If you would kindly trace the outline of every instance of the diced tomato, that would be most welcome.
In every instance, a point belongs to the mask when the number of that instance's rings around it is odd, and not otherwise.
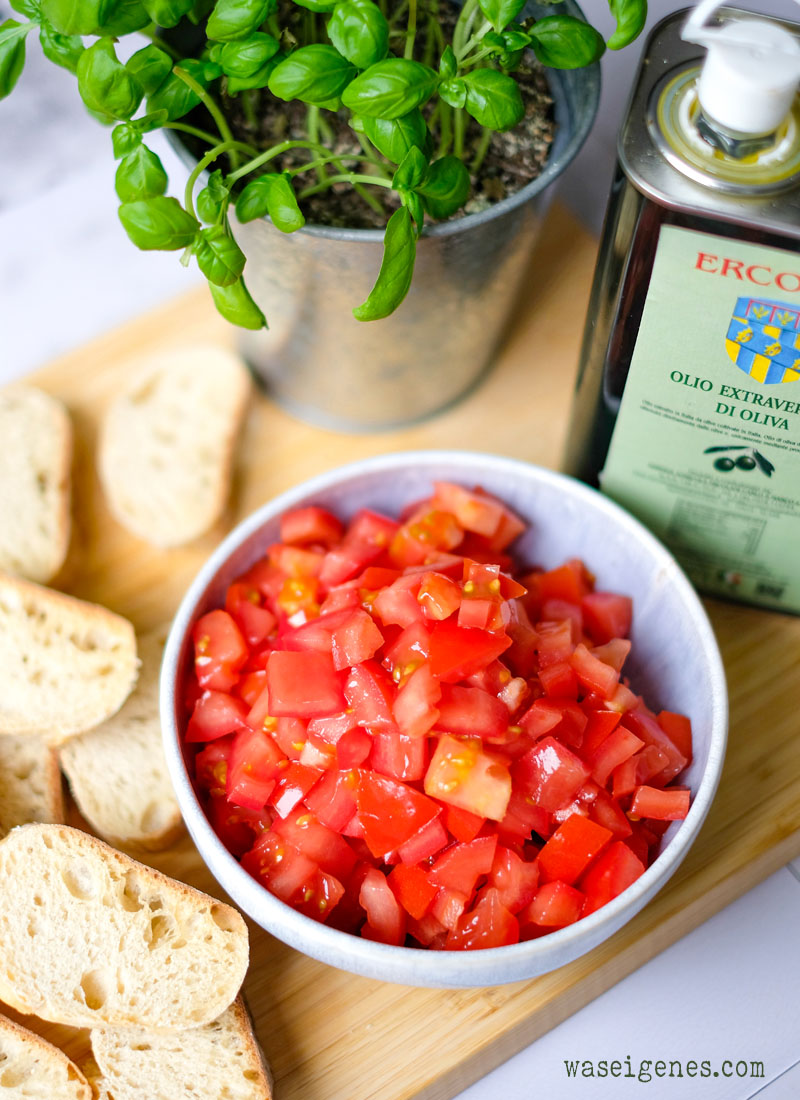
[[[540,887],[531,903],[519,916],[520,923],[531,923],[551,928],[559,928],[575,922],[581,916],[584,905],[584,894],[578,889],[561,881],[557,880],[546,883]]]
[[[283,543],[298,545],[315,544],[330,547],[340,541],[343,531],[343,526],[340,520],[326,509],[316,506],[307,506],[288,511],[282,515],[280,523],[280,538]]]
[[[630,814],[636,817],[666,821],[684,819],[688,814],[690,799],[690,789],[673,787],[667,790],[643,785],[635,789],[630,809]]]
[[[197,701],[188,723],[185,738],[189,743],[213,740],[244,728],[248,713],[248,708],[241,700],[222,691],[206,690]]]
[[[438,886],[445,887],[470,896],[475,889],[478,878],[489,874],[491,870],[498,838],[494,835],[479,838],[467,843],[456,843],[440,854],[428,872],[429,879]]]
[[[610,735],[587,757],[593,779],[603,787],[614,769],[632,756],[645,744],[624,726],[618,725]]]
[[[204,689],[226,692],[232,688],[238,679],[239,670],[244,666],[249,652],[245,641],[235,621],[227,611],[215,609],[202,616],[195,625],[192,632],[195,655],[194,668],[198,683]]]
[[[570,885],[574,884],[594,857],[605,847],[612,838],[611,831],[589,819],[578,814],[571,814],[555,831],[541,850],[538,857],[539,866],[545,881],[559,880]]]
[[[489,664],[511,645],[511,639],[504,634],[490,631],[464,628],[449,619],[434,624],[430,633],[430,646],[429,657],[431,672],[444,683],[458,682]]]
[[[233,742],[227,772],[226,794],[229,801],[252,810],[261,810],[265,805],[275,786],[282,768],[286,766],[286,758],[274,741],[264,733],[257,730],[245,729],[237,733]]]
[[[432,674],[427,664],[423,664],[414,670],[400,688],[393,704],[393,715],[398,728],[408,738],[421,738],[430,731],[440,718],[439,702],[442,695],[442,687],[437,679]]]
[[[444,805],[444,819],[447,830],[456,840],[467,842],[473,840],[481,830],[487,819],[453,805]]]
[[[436,723],[439,728],[455,735],[478,736],[487,741],[502,741],[506,736],[509,724],[507,708],[502,701],[480,688],[443,684],[441,688],[441,698],[438,704],[438,718]]]
[[[509,911],[516,914],[528,905],[536,894],[539,878],[539,866],[536,860],[529,861],[521,858],[515,851],[503,845],[498,845],[493,862],[488,882],[489,886],[498,892],[499,898]]]
[[[392,891],[385,876],[377,869],[371,868],[366,874],[361,885],[359,900],[367,915],[367,921],[361,932],[362,937],[384,943],[399,946],[405,941],[406,921],[405,912]]]
[[[323,773],[321,769],[309,767],[297,761],[292,761],[288,766],[282,769],[274,790],[268,800],[280,817],[285,818],[300,804]]]
[[[645,865],[633,852],[625,842],[617,840],[611,843],[593,862],[586,871],[579,883],[580,888],[587,894],[582,915],[588,915],[612,900],[630,886],[645,870]]]
[[[454,928],[450,930],[444,945],[446,950],[485,949],[510,945],[519,942],[519,925],[516,919],[503,903],[497,890],[489,889],[483,895],[471,911],[462,915]]]
[[[360,769],[356,792],[358,812],[367,845],[374,856],[381,857],[397,849],[440,813],[440,807],[431,799],[407,784],[366,769]]]
[[[409,839],[399,846],[396,855],[404,864],[415,865],[430,859],[448,845],[449,837],[441,819],[441,814],[431,820]]]
[[[597,591],[584,593],[580,602],[583,613],[585,630],[596,644],[606,643],[616,638],[627,638],[630,634],[632,618],[632,600],[626,596]]]
[[[663,710],[656,716],[659,724],[675,747],[686,760],[688,765],[692,758],[692,730],[690,718],[674,712]]]
[[[270,654],[267,664],[267,679],[271,714],[276,717],[286,716],[291,717],[309,718],[334,714],[344,709],[345,701],[340,681],[337,675],[330,654],[311,651],[275,651]]]
[[[392,778],[407,781],[422,780],[427,769],[429,752],[426,738],[419,737],[409,737],[392,730],[377,730],[372,736],[372,748],[369,758],[370,768]]]
[[[548,736],[539,742],[514,765],[513,771],[515,783],[542,809],[552,813],[570,802],[588,777],[589,769],[578,756],[552,737]]]
[[[197,742],[192,776],[214,830],[243,866],[287,905],[336,929],[396,946],[412,940],[433,951],[490,948],[543,936],[594,911],[626,888],[658,854],[669,822],[686,816],[691,792],[670,785],[691,758],[690,719],[667,709],[655,715],[621,675],[630,651],[631,600],[595,589],[594,578],[580,559],[520,575],[506,548],[525,528],[513,511],[483,490],[439,481],[431,497],[408,506],[399,521],[365,508],[345,525],[320,505],[304,506],[281,517],[281,539],[227,588],[224,606],[204,614],[194,627],[195,660],[182,687],[186,743]]]
[[[511,777],[507,767],[496,757],[482,750],[479,738],[457,738],[444,734],[439,738],[424,781],[425,794],[484,817],[499,821],[504,817],[511,793]]]
[[[396,866],[387,877],[387,881],[401,905],[410,916],[419,921],[424,916],[430,907],[438,891],[438,887],[431,882],[423,869],[418,866],[412,866],[401,863]]]
[[[352,710],[356,725],[374,730],[383,729],[397,730],[392,710],[393,700],[393,685],[386,671],[373,661],[366,661],[352,668],[345,682],[344,693],[348,707]]]

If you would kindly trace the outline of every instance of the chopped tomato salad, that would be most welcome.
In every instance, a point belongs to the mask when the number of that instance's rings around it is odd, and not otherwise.
[[[675,782],[691,758],[691,721],[673,712],[654,713],[629,684],[623,670],[631,648],[631,599],[598,589],[584,563],[573,559],[548,570],[515,564],[509,548],[525,526],[502,502],[481,491],[443,482],[399,520],[362,509],[345,525],[322,507],[304,507],[282,516],[279,542],[229,588],[224,607],[209,611],[193,627],[194,665],[187,683],[186,741],[196,747],[194,777],[214,829],[245,869],[281,900],[319,922],[387,944],[455,950],[497,947],[545,935],[597,910],[631,885],[655,858],[664,829],[688,813],[691,792]]]

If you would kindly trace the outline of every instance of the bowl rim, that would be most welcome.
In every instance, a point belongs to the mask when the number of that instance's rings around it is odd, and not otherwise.
[[[497,985],[543,974],[590,951],[634,916],[664,885],[687,854],[709,809],[720,780],[727,738],[728,700],[724,667],[714,632],[700,598],[672,554],[643,524],[609,498],[572,477],[520,459],[464,449],[429,449],[389,452],[336,467],[297,484],[267,501],[234,527],[205,561],[184,595],[173,621],[164,651],[160,681],[160,708],[164,750],[171,778],[188,831],[214,878],[255,922],[288,945],[333,966],[370,977],[411,985],[451,988]],[[464,468],[466,479],[475,481],[476,468],[513,474],[565,491],[599,510],[641,542],[676,586],[708,663],[708,685],[712,703],[708,759],[688,813],[657,858],[630,887],[589,916],[539,938],[502,947],[460,952],[431,951],[374,942],[327,926],[293,910],[256,881],[225,848],[208,821],[185,766],[175,717],[176,677],[184,638],[208,589],[234,552],[264,525],[298,503],[356,477],[389,473],[409,467],[434,467],[442,465]],[[563,956],[551,966],[545,963],[550,955]]]

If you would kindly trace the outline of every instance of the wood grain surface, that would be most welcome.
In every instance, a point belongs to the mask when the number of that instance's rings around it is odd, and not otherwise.
[[[262,1045],[273,1068],[279,1100],[446,1100],[572,1013],[800,852],[800,738],[798,734],[800,619],[713,601],[706,602],[724,656],[731,697],[731,728],[728,755],[719,792],[698,841],[670,883],[626,928],[587,956],[545,977],[501,987],[451,992],[405,988],[349,975],[302,956],[252,926],[252,960],[245,989]],[[204,559],[233,523],[285,488],[336,465],[370,455],[402,449],[452,446],[504,454],[555,468],[562,448],[597,243],[557,207],[531,260],[517,318],[490,376],[465,401],[441,416],[413,428],[376,435],[346,435],[317,429],[296,421],[259,395],[253,402],[239,449],[233,497],[224,524],[188,548],[160,552],[129,536],[109,515],[94,468],[98,420],[122,381],[152,349],[201,341],[230,345],[235,335],[217,316],[204,289],[101,338],[41,371],[31,380],[65,401],[74,419],[77,437],[73,539],[66,566],[54,584],[128,616],[141,631],[168,619]],[[220,894],[189,840],[149,860],[164,871],[212,893]],[[77,1054],[86,1049],[84,1035],[34,1023],[35,1028]]]

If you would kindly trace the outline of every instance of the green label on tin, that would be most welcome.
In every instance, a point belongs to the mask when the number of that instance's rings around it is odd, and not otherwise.
[[[698,589],[787,611],[800,612],[800,255],[679,228],[665,227],[661,232],[642,320],[608,456],[600,480],[602,491],[634,513],[670,547]]]

